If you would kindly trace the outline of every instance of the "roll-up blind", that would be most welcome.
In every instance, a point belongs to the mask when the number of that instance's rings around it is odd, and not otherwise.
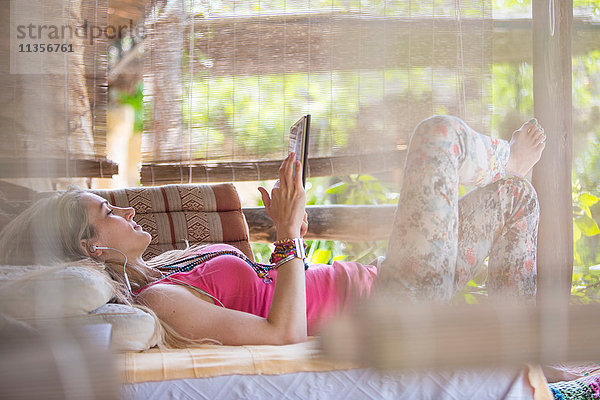
[[[144,99],[146,108],[143,147],[142,184],[177,182],[269,179],[276,177],[279,162],[286,155],[288,128],[303,114],[312,114],[309,176],[348,174],[395,168],[400,165],[409,135],[419,121],[432,114],[451,114],[460,116],[477,129],[485,131],[489,124],[489,92],[491,56],[491,9],[488,0],[476,1],[443,0],[425,1],[348,1],[342,2],[306,0],[270,1],[148,0],[146,21]]]
[[[111,176],[116,170],[116,165],[106,159],[106,109],[107,105],[106,64],[107,35],[107,0],[11,0],[9,5],[1,11],[4,36],[1,42],[2,64],[0,100],[0,178],[41,177]]]

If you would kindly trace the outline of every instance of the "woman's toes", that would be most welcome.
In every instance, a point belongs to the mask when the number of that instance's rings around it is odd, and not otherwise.
[[[528,140],[531,145],[533,145],[537,143],[538,138],[540,135],[540,130],[536,127],[535,127],[529,131],[528,136]]]
[[[513,132],[513,135],[520,133],[525,134],[523,135],[528,135],[533,127],[535,127],[538,121],[534,118],[529,121],[525,122],[519,129]]]
[[[532,132],[530,131],[538,125],[538,124],[537,120],[534,118],[530,120],[523,125],[525,133],[526,132]]]
[[[534,141],[535,145],[546,141],[546,136],[543,130],[544,129],[542,129],[538,131]]]
[[[536,124],[529,130],[528,134],[531,139],[536,138],[539,133],[542,129],[541,126],[540,126]]]
[[[543,143],[546,141],[546,137],[545,139],[544,135],[537,135],[533,142],[533,146],[537,146],[538,144]]]
[[[539,154],[541,158],[541,154],[546,145],[545,141],[543,141],[539,143],[534,147],[535,151],[539,153]],[[539,161],[539,158],[538,159]]]

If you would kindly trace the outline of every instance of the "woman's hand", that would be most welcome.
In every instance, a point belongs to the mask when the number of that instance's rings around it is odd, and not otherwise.
[[[301,163],[295,160],[295,153],[290,153],[283,162],[279,170],[279,180],[272,189],[270,197],[265,188],[261,187],[258,188],[261,194],[266,211],[276,226],[278,239],[292,238],[303,236],[306,232],[308,225],[305,209],[305,192],[302,183],[301,174],[302,176]]]
[[[308,220],[308,216],[305,210],[304,217],[302,223],[300,236],[303,238],[306,234],[308,230],[309,225]]]

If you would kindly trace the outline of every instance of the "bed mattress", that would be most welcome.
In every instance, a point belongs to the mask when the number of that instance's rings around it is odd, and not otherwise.
[[[499,399],[534,399],[533,390],[529,384],[525,370],[488,369],[484,370],[441,373],[413,372],[409,373],[381,374],[373,369],[358,369],[315,372],[303,372],[275,375],[233,375],[204,378],[192,378],[130,384],[123,385],[123,399],[137,400],[168,399],[316,399],[322,400],[331,399]]]
[[[535,366],[527,366],[511,368],[491,368],[457,371],[422,371],[382,372],[352,363],[328,359],[323,356],[316,341],[280,346],[226,346],[204,345],[193,348],[174,350],[151,349],[143,352],[123,354],[121,365],[123,379],[122,398],[131,400],[170,399],[387,399],[511,399],[552,399],[541,369]]]

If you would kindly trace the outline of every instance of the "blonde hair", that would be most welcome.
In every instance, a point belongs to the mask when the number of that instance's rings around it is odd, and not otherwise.
[[[81,240],[94,238],[96,232],[88,217],[88,211],[82,197],[86,192],[79,187],[73,186],[66,191],[57,193],[50,197],[39,200],[9,223],[0,234],[0,263],[4,265],[40,265],[55,266],[47,269],[48,272],[70,265],[75,265],[108,273],[113,290],[114,301],[138,308],[152,315],[156,322],[156,337],[159,347],[168,348],[180,348],[205,343],[219,343],[210,339],[193,340],[181,335],[163,321],[148,307],[135,303],[125,283],[123,273],[123,264],[105,263],[89,257],[82,249]],[[133,291],[161,278],[161,273],[153,269],[128,263],[127,268],[130,283]],[[164,253],[148,261],[148,266],[155,267],[186,256],[199,248],[195,246],[180,250],[175,250]]]
[[[86,208],[81,200],[81,196],[84,192],[78,188],[74,188],[62,193],[58,193],[50,197],[39,200],[9,223],[0,235],[0,262],[17,265],[48,263],[53,264],[68,260],[85,259],[86,255],[81,248],[80,239],[95,237],[95,231],[89,222]]]

